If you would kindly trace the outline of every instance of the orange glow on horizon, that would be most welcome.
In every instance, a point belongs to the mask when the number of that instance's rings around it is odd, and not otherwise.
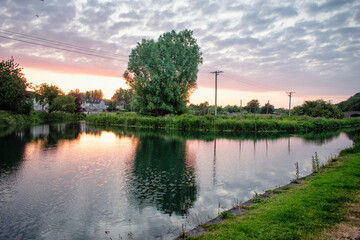
[[[66,93],[67,93],[71,90],[79,89],[82,93],[89,90],[102,89],[105,99],[111,99],[111,98],[118,88],[128,89],[129,88],[123,78],[119,77],[113,77],[88,74],[82,74],[62,73],[32,68],[27,68],[23,70],[28,83],[32,83],[34,85],[38,85],[42,83],[46,83],[56,85]],[[286,93],[281,91],[265,92],[250,92],[218,88],[218,106],[235,105],[240,106],[240,102],[242,99],[242,106],[246,106],[247,103],[253,99],[258,99],[260,103],[260,106],[264,106],[268,101],[277,108],[283,108],[288,109],[289,99]],[[199,85],[190,98],[190,102],[194,104],[202,103],[208,101],[210,105],[215,105],[215,89]],[[292,102],[292,107],[300,105],[304,103],[304,101],[311,100],[322,99],[326,101],[331,100],[334,104],[345,100],[350,96],[332,96],[328,97],[324,96],[305,96],[297,93],[293,95]]]
[[[124,79],[119,77],[120,78],[113,77],[101,76],[82,74],[58,73],[43,70],[28,68],[23,70],[23,74],[24,73],[28,83],[32,83],[34,85],[38,85],[42,83],[46,83],[59,86],[58,87],[66,93],[67,93],[71,90],[79,89],[82,93],[89,90],[102,89],[105,99],[110,99],[118,88],[129,89]]]

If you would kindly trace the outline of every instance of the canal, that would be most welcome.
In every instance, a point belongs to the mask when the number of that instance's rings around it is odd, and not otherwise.
[[[327,159],[338,154],[340,150],[352,145],[351,137],[359,132],[354,130],[314,133],[301,136],[276,134],[235,134],[191,133],[120,129],[104,129],[88,126],[84,123],[72,123],[35,126],[24,130],[0,134],[0,239],[170,239],[189,229],[214,217],[221,211],[252,198],[254,194],[286,184],[295,178],[295,163],[298,163],[300,176],[309,175],[312,170],[312,157],[317,152],[321,162],[325,163]]]

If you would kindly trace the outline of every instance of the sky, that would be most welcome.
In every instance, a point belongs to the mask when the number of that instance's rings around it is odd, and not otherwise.
[[[224,71],[218,77],[218,105],[244,105],[252,99],[258,99],[261,106],[268,102],[276,107],[289,107],[288,91],[295,92],[292,96],[292,106],[300,105],[306,100],[321,99],[335,103],[345,100],[360,91],[360,1],[356,0],[285,0],[279,1],[263,0],[225,0],[221,1],[201,0],[184,0],[180,1],[162,0],[25,0],[0,0],[0,59],[6,60],[13,56],[23,69],[27,81],[36,85],[44,82],[57,85],[66,92],[77,88],[82,91],[98,89],[102,89],[105,98],[110,98],[119,87],[127,88],[122,76],[127,67],[128,57],[132,49],[143,39],[157,39],[161,34],[174,30],[178,32],[187,29],[192,30],[202,53],[203,63],[199,68],[197,83],[198,87],[189,100],[196,104],[206,101],[213,105],[215,100],[214,74],[209,73],[218,70]]]

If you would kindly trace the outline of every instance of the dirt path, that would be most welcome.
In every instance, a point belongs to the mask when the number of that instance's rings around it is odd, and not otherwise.
[[[358,192],[356,199],[356,201],[351,203],[346,204],[346,207],[348,211],[347,215],[345,217],[344,221],[341,223],[336,225],[332,230],[325,232],[325,236],[321,239],[333,239],[331,240],[339,239],[343,239],[360,240],[360,192]]]

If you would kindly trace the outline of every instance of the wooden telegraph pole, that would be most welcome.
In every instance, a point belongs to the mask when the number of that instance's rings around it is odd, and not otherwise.
[[[218,70],[214,72],[210,72],[214,74],[215,74],[215,116],[217,116],[217,76],[221,73],[223,73],[223,71],[220,71]]]
[[[292,95],[296,92],[289,91],[291,92],[285,92],[288,94],[289,98],[289,115],[290,117],[291,103],[291,99]]]

